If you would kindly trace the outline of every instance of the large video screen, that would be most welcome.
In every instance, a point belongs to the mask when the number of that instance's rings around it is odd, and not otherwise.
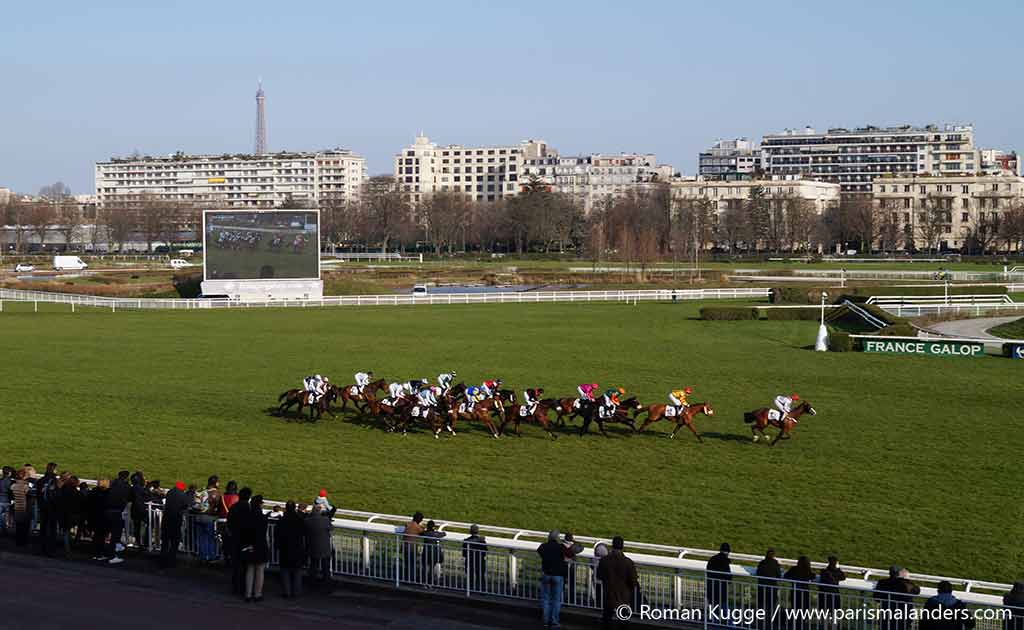
[[[207,280],[319,279],[319,248],[318,215],[317,210],[229,211],[204,211],[204,269]]]

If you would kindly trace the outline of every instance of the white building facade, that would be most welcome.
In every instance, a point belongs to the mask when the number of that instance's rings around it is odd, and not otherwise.
[[[146,194],[163,200],[199,203],[223,207],[245,207],[264,208],[277,207],[289,201],[313,205],[324,199],[333,198],[349,201],[356,200],[367,178],[365,159],[347,150],[338,149],[312,153],[281,153],[261,155],[186,155],[181,153],[159,158],[148,157],[115,159],[95,164],[95,192],[98,204],[102,206],[120,199],[134,199]]]
[[[706,198],[711,204],[713,209],[719,212],[733,208],[741,208],[751,197],[752,191],[759,188],[765,197],[793,197],[806,200],[818,215],[839,204],[841,191],[839,184],[812,180],[749,180],[729,181],[707,180],[698,178],[693,180],[680,179],[672,182],[671,186],[673,201],[692,201]]]
[[[572,196],[582,205],[585,213],[589,213],[599,202],[642,189],[657,181],[668,182],[674,174],[671,165],[658,164],[654,154],[623,153],[617,154],[595,154],[580,156],[560,156],[553,150],[548,155],[525,160],[525,173],[527,179],[535,177],[548,185],[551,190]]]
[[[761,149],[745,137],[730,140],[719,140],[708,150],[700,153],[698,157],[698,176],[710,180],[731,180],[752,179],[761,168]]]

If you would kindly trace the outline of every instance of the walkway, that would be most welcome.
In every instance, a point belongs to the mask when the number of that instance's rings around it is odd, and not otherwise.
[[[1020,315],[1007,317],[992,317],[954,320],[934,323],[929,325],[928,329],[944,336],[951,337],[983,339],[1001,343],[1004,340],[986,332],[991,328],[1021,319]]]

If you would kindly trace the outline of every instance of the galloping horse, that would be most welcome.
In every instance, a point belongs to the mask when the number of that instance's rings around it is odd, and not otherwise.
[[[557,415],[555,421],[557,426],[564,427],[566,424],[566,415],[570,421],[581,415],[582,404],[589,404],[589,401],[580,401],[580,405],[577,406],[578,398],[561,398],[556,401],[557,405],[554,409]]]
[[[348,401],[352,401],[357,409],[360,413],[366,413],[366,404],[360,405],[360,403],[366,403],[375,398],[376,391],[386,390],[386,381],[382,378],[371,382],[366,385],[362,393],[358,393],[358,389],[356,385],[347,385],[340,389],[341,411],[345,410]]]
[[[281,394],[278,398],[279,402],[278,413],[283,415],[292,405],[297,405],[297,413],[301,418],[303,407],[309,407],[310,421],[319,420],[324,412],[335,417],[330,408],[330,403],[338,398],[338,387],[329,384],[324,394],[316,403],[312,402],[312,393],[301,389],[291,389]]]
[[[532,413],[525,416],[520,415],[520,405],[511,405],[506,408],[503,421],[499,429],[499,435],[504,433],[505,426],[510,422],[514,423],[515,431],[516,435],[521,437],[520,428],[521,421],[525,418],[527,420],[531,420],[541,425],[552,439],[558,438],[551,430],[548,415],[551,410],[557,408],[559,401],[552,399],[543,399],[538,401]]]
[[[398,426],[403,436],[407,434],[408,427],[415,421],[421,421],[425,424],[430,427],[433,432],[435,439],[439,439],[439,435],[442,429],[446,428],[454,434],[452,428],[447,426],[444,421],[438,410],[413,403],[401,409],[399,416]],[[418,415],[414,417],[412,414],[414,409],[418,410]]]
[[[630,397],[617,405],[612,416],[605,418],[601,417],[602,400],[600,399],[593,403],[586,401],[581,401],[580,414],[584,420],[579,432],[580,437],[586,434],[591,423],[596,421],[600,432],[603,436],[608,437],[604,429],[604,422],[620,422],[626,424],[635,432],[637,431],[634,420],[629,417],[628,412],[644,408],[638,401],[636,397]]]
[[[698,412],[710,417],[714,415],[714,411],[709,403],[701,402],[696,402],[676,410],[676,416],[667,416],[666,413],[671,406],[663,404],[653,404],[634,411],[634,418],[640,413],[647,412],[647,418],[637,431],[642,433],[648,426],[664,418],[675,422],[676,425],[669,437],[674,438],[675,434],[682,426],[686,426],[697,438],[699,442],[703,441],[701,436],[696,430],[692,419]]]
[[[400,398],[396,400],[385,399],[379,400],[371,398],[367,403],[367,407],[370,414],[382,420],[388,432],[394,431],[397,426],[402,410],[413,403],[409,398]]]
[[[468,410],[468,402],[461,403],[450,396],[441,400],[444,407],[443,412],[447,417],[447,426],[454,436],[457,419],[482,422],[488,429],[494,438],[498,438],[500,434],[491,419],[491,413],[496,409],[497,401],[491,397],[474,404],[472,410]]]
[[[780,431],[770,443],[773,447],[780,439],[789,439],[792,428],[797,423],[797,419],[805,413],[814,416],[816,412],[809,402],[804,401],[786,415],[784,421],[769,417],[770,408],[760,408],[753,411],[744,413],[744,422],[750,424],[754,442],[759,441],[759,436],[768,440],[768,436],[764,434],[764,429],[771,425]]]

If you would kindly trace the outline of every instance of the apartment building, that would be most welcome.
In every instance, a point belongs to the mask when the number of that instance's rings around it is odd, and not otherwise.
[[[142,157],[116,158],[95,164],[95,192],[100,206],[122,199],[130,199],[145,195],[152,195],[163,200],[184,201],[226,207],[276,207],[288,202],[315,204],[326,198],[356,200],[367,177],[365,159],[347,150],[336,149],[318,152],[282,153],[259,155],[190,155],[179,153],[165,157]]]
[[[737,138],[730,140],[719,140],[709,149],[699,154],[698,159],[698,176],[708,180],[733,180],[752,179],[761,169],[762,164],[760,148],[746,138]]]
[[[673,199],[679,201],[706,199],[711,202],[712,208],[720,212],[732,208],[742,208],[750,198],[753,189],[760,188],[765,197],[795,197],[807,200],[818,215],[839,203],[841,190],[840,184],[811,180],[741,180],[725,181],[696,178],[674,180],[671,185]]]
[[[968,176],[961,175],[940,177],[920,176],[890,176],[877,178],[873,185],[874,203],[880,214],[880,220],[899,234],[913,237],[915,246],[920,249],[961,250],[974,233],[993,238],[1006,211],[1024,207],[1024,178],[1013,175],[990,175]],[[898,248],[903,249],[908,238],[900,238]]]
[[[12,193],[11,190],[5,187],[0,187],[0,205],[4,205],[8,204],[12,197]]]
[[[605,199],[617,197],[632,191],[641,190],[656,182],[668,182],[674,174],[672,165],[658,164],[654,154],[623,153],[617,154],[596,154],[577,156],[559,156],[555,150],[549,150],[548,155],[525,160],[525,174],[527,178],[535,177],[548,184],[551,190],[572,196],[580,202],[585,213],[589,213],[597,203]]]
[[[802,130],[787,130],[783,133],[763,136],[761,145],[763,169],[770,178],[813,178],[840,184],[843,194],[866,194],[872,192],[872,182],[882,174],[898,175],[929,174],[935,176],[955,176],[973,174],[978,171],[979,159],[974,146],[974,129],[969,125],[879,127],[869,126],[855,129],[833,128],[822,134],[809,127]]]
[[[430,141],[427,136],[419,134],[412,145],[403,148],[394,158],[394,175],[397,183],[413,203],[417,203],[426,195],[436,192],[460,192],[475,201],[492,202],[518,194],[526,160],[546,157],[549,150],[544,140],[528,140],[516,145],[489,147],[466,147],[459,145],[441,146]]]

